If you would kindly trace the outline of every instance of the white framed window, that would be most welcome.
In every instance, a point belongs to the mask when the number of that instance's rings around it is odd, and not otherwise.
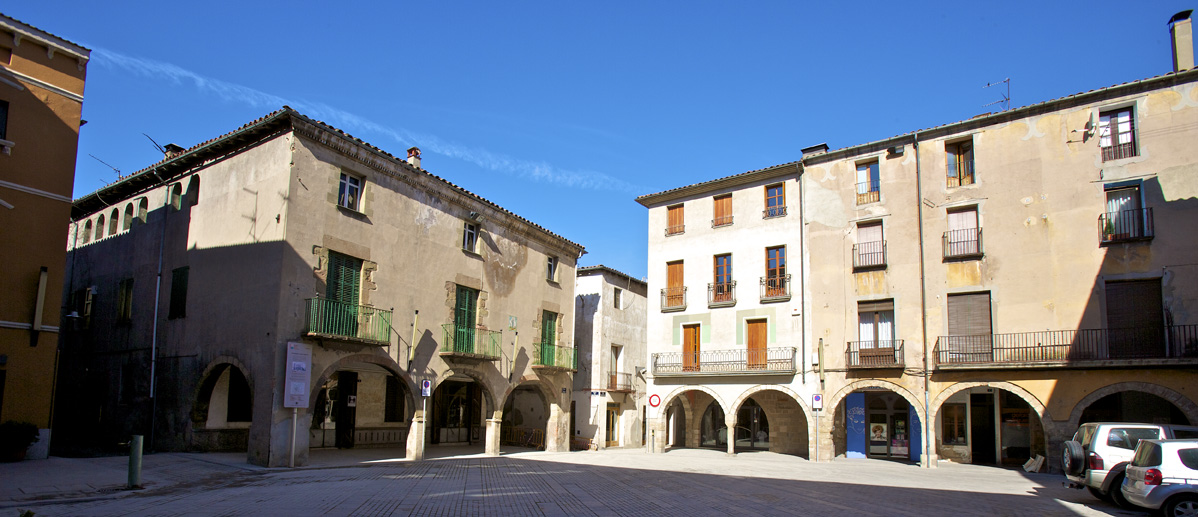
[[[557,282],[557,276],[559,260],[557,256],[549,256],[547,259],[547,280],[554,282]]]
[[[464,225],[462,243],[462,249],[472,253],[477,253],[477,245],[479,230],[477,224],[469,222],[465,222]]]
[[[1100,113],[1098,128],[1099,141],[1102,152],[1102,160],[1107,161],[1138,156],[1138,151],[1135,139],[1134,124],[1134,113],[1132,107],[1128,107]]]
[[[343,172],[340,175],[340,180],[338,196],[338,205],[345,208],[355,211],[360,211],[360,201],[362,190],[362,178]]]

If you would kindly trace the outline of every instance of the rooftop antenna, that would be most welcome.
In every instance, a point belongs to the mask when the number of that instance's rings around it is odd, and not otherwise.
[[[165,154],[166,150],[147,134],[143,133],[142,132],[143,136],[144,136],[151,141],[157,150],[161,153]]]
[[[1006,91],[1001,100],[995,101],[982,106],[986,107],[998,104],[1003,104],[1003,111],[1010,110],[1010,78],[1005,78],[1003,80],[986,84],[983,88],[988,88],[992,86],[996,86],[1002,84],[1006,84]]]
[[[90,157],[110,168],[117,174],[118,179],[122,178],[121,177],[121,171],[115,167],[107,163],[95,156],[89,153]]]

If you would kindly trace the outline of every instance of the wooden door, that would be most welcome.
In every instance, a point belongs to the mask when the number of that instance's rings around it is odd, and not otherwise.
[[[700,371],[700,361],[699,357],[700,347],[699,339],[700,333],[700,327],[697,323],[693,325],[683,325],[683,371],[694,372]]]
[[[685,304],[685,300],[683,288],[683,267],[684,263],[682,261],[672,262],[667,264],[667,306],[672,307],[677,307]]]
[[[747,366],[751,369],[765,369],[767,362],[766,348],[767,338],[767,320],[761,319],[759,320],[749,320],[746,322],[747,338]]]
[[[619,433],[619,405],[608,404],[606,411],[605,445],[611,447],[619,445],[618,437]]]

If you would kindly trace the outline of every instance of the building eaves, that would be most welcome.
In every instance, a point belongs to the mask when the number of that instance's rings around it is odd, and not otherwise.
[[[794,173],[798,173],[801,162],[795,161],[759,169],[752,170],[734,175],[719,178],[655,193],[640,196],[634,199],[640,204],[646,207],[658,205],[678,198],[747,183],[770,177],[791,173],[787,168],[793,168]]]
[[[625,273],[603,265],[595,265],[593,266],[584,266],[576,269],[576,275],[581,276],[592,273],[601,272],[607,272],[612,274],[646,286],[647,286],[647,282],[633,277]]]
[[[931,134],[936,135],[954,133],[992,125],[1004,123],[1059,109],[1065,106],[1091,103],[1103,97],[1120,96],[1139,91],[1155,89],[1167,85],[1194,81],[1198,81],[1198,67],[1176,72],[1170,72],[1156,76],[1077,93],[1029,105],[994,113],[988,113],[962,120],[913,131],[874,141],[842,148],[802,159],[802,164],[822,163],[902,143],[908,143],[917,135]]]
[[[96,191],[81,197],[73,202],[72,218],[77,220],[110,206],[113,202],[131,197],[137,193],[167,182],[174,177],[223,154],[231,149],[240,149],[245,142],[264,139],[280,132],[292,130],[293,118],[315,125],[349,140],[395,163],[431,178],[466,196],[474,199],[541,232],[574,248],[580,253],[586,250],[583,246],[553,232],[492,202],[422,168],[418,168],[387,152],[326,123],[312,119],[287,106],[281,108],[244,125],[235,130],[192,146],[176,156],[164,159]]]
[[[90,57],[90,49],[44,30],[1,13],[0,14],[0,28],[13,32],[23,38],[28,38],[48,46],[52,46],[58,51],[66,53],[86,62]]]

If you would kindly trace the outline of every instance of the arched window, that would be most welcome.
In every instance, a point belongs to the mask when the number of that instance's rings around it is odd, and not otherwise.
[[[105,218],[102,213],[97,219],[97,224],[95,230],[95,240],[101,240],[104,236]]]
[[[118,208],[113,208],[110,217],[108,235],[114,235],[118,233],[119,227],[119,218],[120,214]]]
[[[134,207],[132,203],[128,203],[125,208],[122,229],[124,232],[130,229],[132,225],[134,212]]]
[[[148,202],[147,198],[143,197],[138,200],[137,216],[139,220],[143,223],[147,222],[148,212]]]
[[[92,220],[88,220],[85,222],[84,229],[82,235],[82,244],[86,244],[89,243],[92,237],[93,225]]]
[[[170,204],[174,209],[178,210],[182,208],[182,184],[177,183],[170,186]]]
[[[198,175],[192,177],[188,185],[187,195],[190,206],[194,206],[198,204],[200,188],[200,179]]]

